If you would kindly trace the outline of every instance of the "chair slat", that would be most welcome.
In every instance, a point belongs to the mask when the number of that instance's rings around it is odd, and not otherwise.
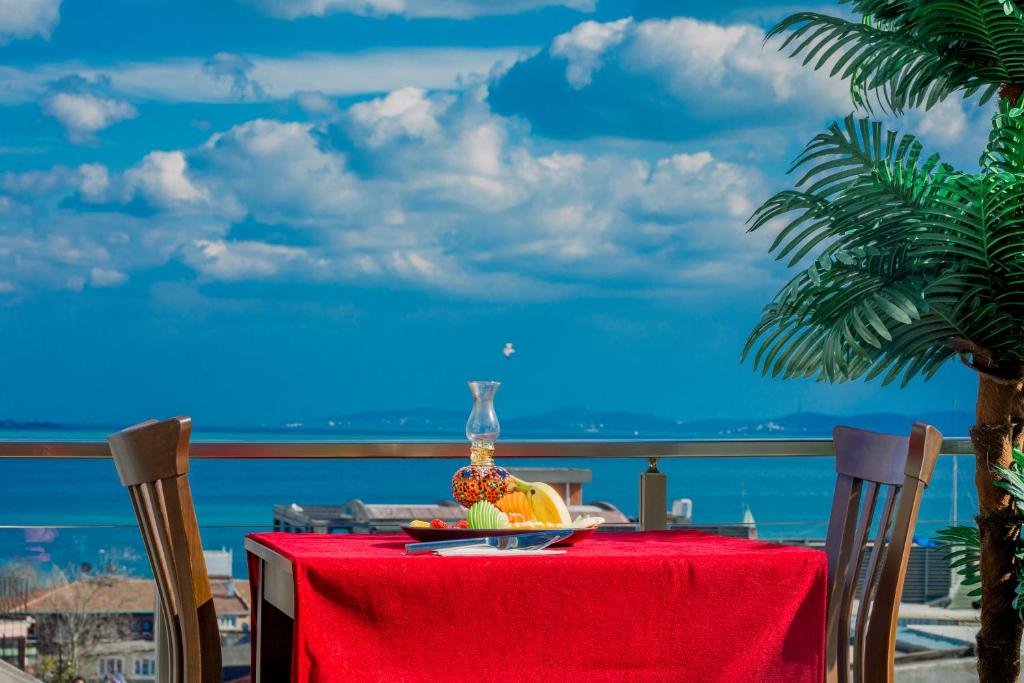
[[[857,653],[854,659],[854,681],[863,681],[864,639],[869,616],[873,606],[873,599],[876,591],[878,570],[881,558],[885,552],[885,542],[892,519],[892,515],[899,487],[887,487],[886,497],[881,507],[879,520],[873,548],[866,573],[860,606],[857,614],[854,641]]]

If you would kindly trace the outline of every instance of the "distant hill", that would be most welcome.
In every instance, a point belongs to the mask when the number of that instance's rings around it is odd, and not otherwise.
[[[0,419],[0,430],[21,431],[44,431],[65,430],[78,429],[79,427],[71,425],[44,421],[23,421],[4,419]]]
[[[772,438],[829,437],[834,426],[841,424],[888,433],[906,434],[915,419],[935,425],[947,436],[966,436],[974,415],[964,411],[929,412],[914,416],[894,413],[879,413],[844,416],[806,412],[774,417],[738,418],[716,418],[696,420],[677,419],[623,411],[596,411],[584,408],[564,408],[539,415],[501,418],[502,439],[625,439],[634,438],[655,439]],[[195,430],[199,436],[205,433],[262,433],[278,435],[290,432],[308,435],[334,435],[340,438],[413,438],[461,439],[464,432],[468,412],[430,409],[362,412],[327,418],[308,419],[246,427],[215,425],[203,425]],[[106,433],[122,428],[116,425],[72,425],[49,422],[0,420],[0,431],[94,431]]]
[[[930,412],[914,416],[892,413],[882,413],[841,416],[818,413],[801,413],[769,418],[718,418],[698,420],[684,420],[620,411],[595,411],[577,408],[566,408],[539,415],[501,419],[503,439],[523,438],[766,438],[829,437],[835,426],[841,424],[888,433],[906,433],[916,419],[935,425],[947,436],[964,436],[973,421],[973,414],[963,411]],[[382,435],[436,436],[440,438],[457,438],[463,434],[467,415],[464,411],[418,409],[405,411],[382,411],[358,413],[331,418],[289,422],[282,426],[288,430],[336,433],[340,435]]]

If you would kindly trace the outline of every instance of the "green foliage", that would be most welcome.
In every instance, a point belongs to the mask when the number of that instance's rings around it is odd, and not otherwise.
[[[1010,0],[839,0],[863,19],[858,22],[815,12],[800,12],[789,16],[770,31],[771,36],[789,32],[782,46],[817,70],[827,69],[831,75],[850,80],[856,102],[870,109],[872,97],[882,108],[899,113],[910,107],[930,107],[956,91],[967,97],[977,94],[982,103],[992,98],[1003,84],[1024,84],[1024,17],[1017,3]]]
[[[779,229],[770,251],[799,271],[765,308],[743,351],[744,359],[753,353],[754,367],[766,375],[836,381],[880,377],[884,383],[930,376],[959,352],[969,353],[989,367],[1012,374],[1020,372],[1024,355],[1024,110],[1003,100],[993,120],[993,128],[977,174],[961,173],[925,150],[915,137],[884,129],[881,123],[851,116],[812,139],[790,169],[801,174],[794,189],[778,192],[752,215],[750,230]]]
[[[947,558],[951,561],[951,568],[962,576],[964,585],[972,586],[968,596],[981,596],[980,556],[980,541],[979,530],[974,526],[951,526],[939,531],[937,537],[946,551]],[[1019,518],[1024,510],[1024,452],[1013,448],[1013,462],[1008,469],[997,465],[992,467],[997,478],[995,485],[1009,492],[1012,497]],[[1013,606],[1024,621],[1024,538],[1018,538],[1014,550],[1014,561],[1015,595]]]
[[[974,526],[951,526],[937,532],[937,538],[946,552],[946,556],[950,563],[951,568],[963,577],[963,584],[972,587],[968,595],[974,597],[981,596],[980,553],[980,540],[978,528]]]

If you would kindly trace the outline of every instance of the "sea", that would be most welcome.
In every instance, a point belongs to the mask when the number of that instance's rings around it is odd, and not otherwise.
[[[99,569],[147,575],[148,565],[130,501],[110,460],[0,459],[0,567],[14,563],[35,565],[40,571],[61,572]],[[190,477],[204,548],[232,550],[234,575],[245,577],[243,539],[247,533],[271,530],[274,504],[339,505],[356,498],[368,503],[428,503],[450,498],[450,476],[464,462],[457,460],[203,460],[192,461]],[[739,524],[748,508],[755,519],[759,539],[824,538],[835,480],[834,459],[827,457],[780,458],[776,457],[662,459],[659,467],[667,476],[669,500],[687,498],[693,501],[692,523],[704,525]],[[584,486],[584,502],[608,501],[632,517],[637,514],[639,477],[647,462],[640,459],[515,459],[514,445],[498,443],[497,462],[507,466],[566,466],[592,470],[593,482]],[[970,523],[977,509],[972,456],[941,457],[921,507],[917,535],[925,543],[937,530],[954,522]],[[0,431],[0,440],[72,441],[105,439],[105,433],[62,431]],[[296,440],[296,433],[194,433],[193,441],[263,441]],[[415,435],[402,434],[402,440],[416,440]]]

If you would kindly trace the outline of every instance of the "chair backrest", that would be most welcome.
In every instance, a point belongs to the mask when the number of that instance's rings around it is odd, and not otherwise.
[[[161,421],[149,420],[109,436],[108,441],[122,484],[128,489],[134,507],[156,581],[159,599],[158,646],[160,683],[220,683],[222,679],[219,631],[188,478],[191,422],[187,416]]]
[[[828,559],[828,585],[826,681],[849,681],[850,621],[857,582],[872,523],[877,510],[877,529],[865,576],[855,626],[853,646],[853,681],[893,682],[896,629],[899,605],[921,498],[931,478],[942,443],[942,434],[932,426],[915,422],[909,438],[876,433],[840,426],[833,431],[837,478],[826,544]]]

